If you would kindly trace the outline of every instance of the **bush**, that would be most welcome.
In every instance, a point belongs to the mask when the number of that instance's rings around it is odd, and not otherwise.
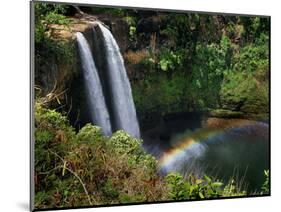
[[[153,176],[153,177],[157,176],[155,175],[157,171],[157,162],[155,158],[151,155],[146,153],[144,149],[143,149],[141,145],[142,141],[132,137],[124,131],[120,130],[120,131],[115,132],[107,142],[107,146],[110,150],[116,154],[121,156],[122,157],[127,157],[128,164],[131,166],[140,166],[144,169],[148,176]]]
[[[191,174],[185,179],[178,173],[171,173],[166,176],[165,180],[168,184],[169,192],[169,197],[174,200],[200,199],[208,198],[209,199],[214,198],[234,196],[246,196],[246,191],[240,191],[238,187],[232,179],[229,184],[225,185],[221,181],[210,178],[206,174],[203,178],[197,177]]]
[[[64,15],[69,7],[57,4],[52,4],[37,2],[35,2],[35,46],[35,53],[36,65],[38,65],[37,71],[38,73],[38,69],[42,66],[50,63],[54,63],[54,57],[56,61],[61,61],[69,63],[71,57],[73,57],[74,47],[74,43],[72,43],[61,41],[56,41],[52,35],[52,31],[49,26],[51,24],[57,24],[66,26],[72,21]]]
[[[77,135],[77,138],[79,142],[79,144],[95,145],[95,143],[100,142],[105,140],[105,138],[103,137],[101,128],[97,126],[94,126],[90,124],[86,124],[82,129],[81,128]]]
[[[189,175],[188,179],[186,181],[180,174],[176,173],[171,173],[166,176],[166,180],[168,184],[170,190],[169,193],[169,197],[175,200],[197,199],[212,198],[216,198],[222,196],[223,190],[222,185],[223,187],[223,183],[219,181],[215,181],[205,175],[203,179],[197,178],[193,175]]]
[[[50,110],[37,103],[35,107],[35,123],[36,127],[35,138],[35,207],[38,209],[54,207],[70,207],[96,204],[115,204],[133,202],[158,201],[166,198],[166,194],[162,191],[166,188],[162,179],[157,174],[157,163],[155,158],[145,152],[141,145],[141,141],[131,137],[123,131],[119,131],[115,133],[109,138],[102,135],[100,127],[94,126],[90,124],[85,125],[77,134],[69,124],[66,118],[54,110]]]
[[[57,111],[51,110],[43,108],[40,104],[36,103],[35,106],[35,159],[38,166],[36,166],[36,170],[42,172],[47,171],[45,170],[51,167],[56,161],[50,152],[51,149],[57,152],[62,155],[67,154],[70,146],[74,143],[76,139],[75,136],[75,132],[73,128],[69,126],[66,117],[61,116]]]
[[[222,106],[225,108],[233,110],[242,111],[248,114],[268,113],[268,74],[269,70],[268,47],[267,38],[263,36],[261,38],[264,42],[259,41],[254,44],[247,45],[236,52],[233,58],[232,66],[232,70],[225,73],[223,81],[221,84],[220,94]]]
[[[59,4],[52,4],[46,3],[36,2],[34,3],[35,19],[35,43],[39,43],[44,41],[46,36],[45,32],[48,30],[48,24],[55,24],[66,25],[70,23],[70,20],[64,15],[66,12],[68,8],[68,6],[64,6]]]
[[[179,51],[175,52],[168,49],[164,49],[160,51],[158,66],[159,66],[159,69],[165,72],[170,71],[180,70],[182,67],[183,51]]]
[[[261,188],[261,192],[262,196],[264,194],[269,194],[270,190],[269,179],[269,170],[264,170],[265,181],[262,186]]]
[[[45,17],[43,21],[45,23],[49,24],[53,24],[66,25],[70,23],[70,19],[66,18],[64,15],[58,14],[57,13],[52,11],[53,12],[49,12]]]
[[[194,91],[204,102],[204,106],[211,107],[217,107],[219,103],[219,95],[221,87],[220,86],[223,79],[225,73],[231,68],[232,47],[230,39],[223,35],[219,45],[214,43],[206,45],[202,44],[202,45],[198,44],[196,49],[195,64],[193,65],[192,78],[192,87]]]
[[[254,44],[248,45],[242,48],[239,53],[235,55],[233,61],[234,65],[233,69],[235,70],[233,71],[252,73],[268,69],[269,57],[268,39],[264,38],[267,40],[265,40],[263,45],[258,45]]]
[[[165,74],[154,73],[157,74],[153,76],[149,76],[145,79],[137,84],[132,84],[132,90],[135,104],[140,118],[144,117],[148,114],[152,114],[161,116],[169,113],[178,112],[188,111],[193,101],[189,101],[192,95],[189,91],[190,82],[188,78],[181,74],[176,74],[171,78]]]
[[[130,155],[138,154],[141,152],[142,152],[141,146],[141,142],[137,139],[132,137],[124,131],[123,130],[119,130],[113,134],[107,143],[108,147],[118,154],[123,155],[123,154]]]

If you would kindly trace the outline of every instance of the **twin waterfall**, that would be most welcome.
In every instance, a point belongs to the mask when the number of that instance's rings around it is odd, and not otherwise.
[[[115,131],[123,129],[132,136],[140,138],[140,132],[134,104],[129,79],[128,79],[123,59],[116,41],[110,31],[99,22],[96,26],[97,30],[93,27],[94,38],[93,36],[93,46],[95,46],[95,50],[93,56],[90,45],[82,33],[78,32],[77,37],[78,46],[82,67],[90,112],[91,119],[94,124],[101,127],[104,134],[106,135],[110,135]]]

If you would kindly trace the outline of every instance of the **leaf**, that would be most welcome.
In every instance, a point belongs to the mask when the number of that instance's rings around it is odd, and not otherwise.
[[[215,187],[220,187],[224,184],[221,182],[214,182],[212,185]]]
[[[211,179],[206,175],[204,175],[205,180],[209,183],[211,182]]]
[[[203,192],[199,192],[199,195],[202,200],[204,197],[205,196],[201,193]]]
[[[192,184],[190,187],[190,193],[192,193],[195,188]]]
[[[196,184],[200,184],[204,181],[202,179],[196,179]]]
[[[64,161],[63,169],[62,174],[63,177],[65,175],[66,165],[66,161]]]
[[[161,70],[166,71],[168,70],[168,62],[164,60],[161,60],[160,62],[160,66]]]

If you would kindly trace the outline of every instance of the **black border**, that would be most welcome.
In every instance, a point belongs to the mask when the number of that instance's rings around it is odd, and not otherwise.
[[[263,15],[234,13],[212,12],[201,11],[183,10],[174,9],[152,8],[147,8],[127,6],[111,5],[105,5],[85,3],[61,2],[52,1],[36,0],[30,0],[30,56],[30,100],[29,102],[30,106],[29,110],[30,114],[30,144],[29,142],[30,150],[30,159],[29,157],[30,165],[30,196],[29,194],[30,200],[29,205],[30,211],[52,211],[57,210],[80,209],[99,208],[108,207],[123,206],[146,205],[152,204],[173,203],[191,202],[204,201],[214,200],[237,199],[247,198],[266,197],[271,197],[271,158],[272,160],[271,153],[271,15]],[[212,15],[235,16],[255,17],[268,18],[269,20],[269,41],[268,45],[269,53],[269,74],[268,78],[269,82],[269,135],[269,193],[260,195],[238,196],[227,197],[211,198],[200,199],[192,200],[175,200],[163,201],[147,202],[143,202],[116,204],[86,206],[68,207],[55,208],[39,209],[35,209],[34,206],[35,191],[34,190],[34,147],[34,109],[34,73],[35,69],[34,60],[34,52],[35,48],[34,43],[35,43],[34,36],[34,25],[35,27],[34,18],[34,3],[62,4],[63,4],[93,7],[108,8],[114,8],[131,9],[152,11],[167,12],[183,13],[202,14]]]

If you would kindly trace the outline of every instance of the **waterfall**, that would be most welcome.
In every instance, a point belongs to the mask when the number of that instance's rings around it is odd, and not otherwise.
[[[120,52],[119,47],[116,41],[110,31],[104,26],[100,23],[97,24],[101,32],[103,45],[104,57],[102,60],[105,60],[105,66],[103,70],[99,70],[106,72],[107,79],[106,80],[107,87],[110,97],[109,105],[110,104],[112,119],[111,117],[113,129],[117,130],[121,129],[124,130],[131,135],[135,137],[140,138],[140,133],[135,107],[133,100],[131,88],[124,64],[123,58]]]
[[[102,130],[105,135],[110,135],[112,132],[110,120],[108,110],[105,103],[105,99],[103,95],[102,88],[99,76],[92,55],[89,44],[81,32],[77,32],[76,36],[77,36],[78,47],[83,71],[83,75],[86,87],[87,98],[90,109],[90,114],[92,122],[96,125],[101,126]]]

